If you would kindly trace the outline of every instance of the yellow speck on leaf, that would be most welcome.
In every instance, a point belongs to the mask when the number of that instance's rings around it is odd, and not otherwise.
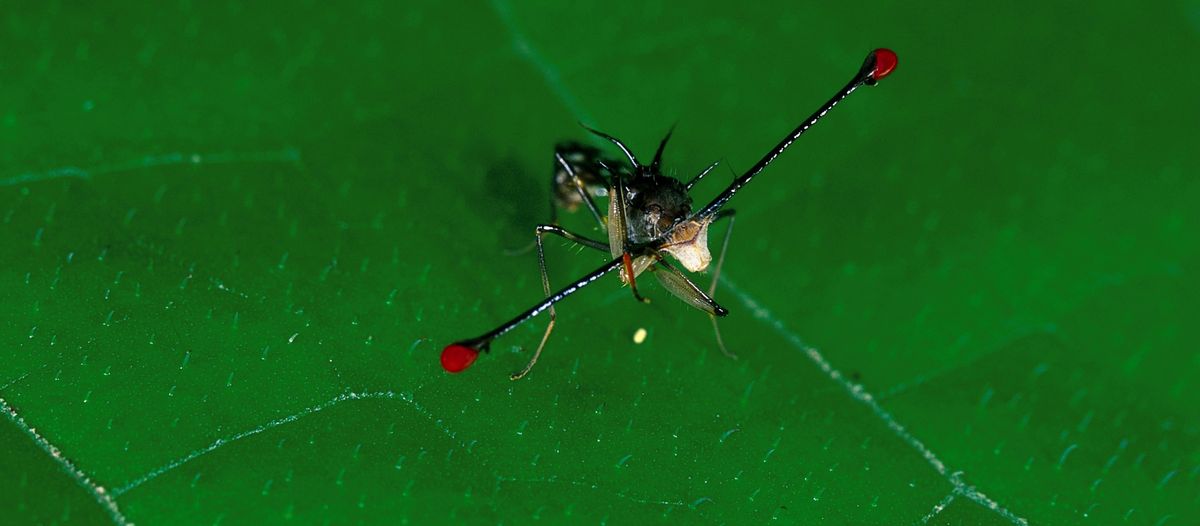
[[[644,342],[647,336],[647,332],[645,328],[638,328],[633,336],[633,340],[635,344],[640,344]]]

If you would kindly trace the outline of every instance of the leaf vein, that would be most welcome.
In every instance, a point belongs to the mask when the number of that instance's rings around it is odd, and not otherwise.
[[[104,509],[114,523],[122,526],[130,524],[120,511],[115,499],[115,495],[108,492],[94,481],[87,474],[64,455],[58,447],[49,442],[46,438],[25,422],[16,409],[5,400],[0,397],[0,408],[8,419],[34,441],[34,443],[48,455],[81,487],[90,494],[95,501]]]
[[[931,467],[954,486],[955,492],[997,513],[1016,525],[1027,526],[1028,521],[1017,515],[965,482],[960,471],[951,471],[939,457],[909,431],[889,412],[880,405],[876,398],[861,385],[850,380],[838,370],[833,367],[816,349],[808,346],[759,303],[743,291],[727,278],[721,283],[742,300],[756,318],[764,322],[794,347],[801,351],[824,372],[827,377],[842,387],[851,397],[867,406],[895,435],[921,455]]]
[[[217,439],[209,445],[180,457],[131,480],[112,492],[113,497],[120,496],[152,480],[200,457],[232,443],[289,423],[349,401],[373,399],[382,399],[403,401],[432,422],[439,430],[458,443],[463,449],[468,449],[468,445],[458,438],[457,434],[436,419],[408,393],[397,393],[390,391],[380,391],[376,392],[347,392],[319,404],[308,407],[298,412],[265,423],[248,430]]]

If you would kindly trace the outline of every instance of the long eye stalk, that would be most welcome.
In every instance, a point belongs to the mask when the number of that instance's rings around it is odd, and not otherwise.
[[[623,262],[621,257],[617,257],[536,304],[507,322],[480,336],[452,343],[443,349],[441,360],[444,369],[453,373],[461,372],[471,365],[482,351],[486,352],[494,339],[550,308],[551,306],[620,267]]]
[[[733,196],[738,191],[749,182],[772,162],[798,138],[829,112],[835,106],[862,85],[874,85],[893,71],[898,63],[897,55],[889,49],[881,48],[873,51],[867,56],[862,66],[850,82],[788,135],[774,148],[744,174],[736,179],[707,205],[695,215],[700,218],[710,217],[716,214]]]

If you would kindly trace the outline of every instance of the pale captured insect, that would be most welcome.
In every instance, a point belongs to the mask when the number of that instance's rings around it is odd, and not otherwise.
[[[549,223],[536,226],[535,239],[545,299],[510,320],[477,337],[461,340],[444,347],[440,358],[445,371],[455,373],[465,370],[496,338],[548,309],[551,317],[542,338],[526,366],[510,376],[514,380],[524,377],[537,361],[556,322],[555,304],[608,274],[619,270],[621,282],[628,284],[636,300],[645,302],[636,285],[636,278],[647,271],[654,275],[666,290],[689,305],[708,314],[716,327],[716,318],[729,314],[713,297],[735,212],[724,208],[728,201],[796,140],[840,102],[863,85],[874,85],[893,71],[899,60],[894,52],[883,48],[872,51],[854,77],[838,92],[782,140],[759,161],[698,211],[693,211],[689,190],[715,167],[715,163],[685,183],[661,173],[662,152],[671,134],[662,140],[650,164],[642,164],[628,147],[616,138],[595,130],[588,130],[618,147],[629,164],[603,159],[598,150],[572,143],[557,147],[551,197],[552,224],[559,207],[571,210],[583,203],[608,236],[607,242],[592,239]],[[583,247],[608,252],[612,260],[556,292],[552,292],[545,263],[543,235],[554,234]],[[714,262],[708,246],[708,227],[721,220],[727,220],[727,233],[716,262],[710,287],[705,292],[666,258],[668,254],[690,273],[705,271]],[[594,198],[608,196],[607,214],[603,215]],[[728,353],[717,331],[718,346]]]

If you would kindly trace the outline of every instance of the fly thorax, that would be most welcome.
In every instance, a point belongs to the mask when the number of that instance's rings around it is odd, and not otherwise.
[[[690,272],[697,272],[705,270],[710,263],[712,258],[707,243],[708,228],[711,222],[710,218],[698,220],[688,220],[677,226],[661,250],[670,254],[676,259]]]
[[[673,178],[657,176],[632,180],[630,186],[629,213],[629,226],[632,240],[643,242],[657,238],[688,216],[691,210],[691,198],[687,195],[685,186]]]

